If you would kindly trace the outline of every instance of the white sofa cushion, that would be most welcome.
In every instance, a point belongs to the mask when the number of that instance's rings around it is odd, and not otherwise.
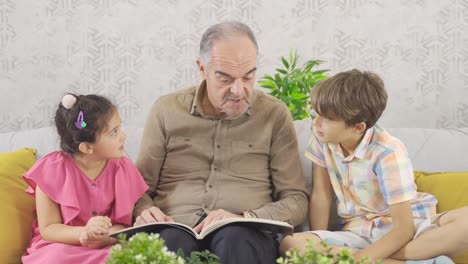
[[[468,148],[468,128],[448,129],[412,128],[388,128],[390,133],[401,140],[406,146],[413,163],[414,169],[428,171],[464,171],[468,170],[468,158],[464,151]],[[41,157],[50,152],[59,149],[59,143],[57,133],[54,127],[46,127],[42,128],[22,131],[5,133],[0,134],[0,152],[11,151],[21,147],[32,147],[38,149],[38,157]],[[312,169],[312,163],[307,159],[303,155],[307,146],[311,132],[311,121],[307,119],[294,122],[298,139],[299,149],[304,174],[308,179],[308,183],[310,187],[310,177]],[[127,132],[126,151],[129,156],[134,162],[138,154],[143,128],[139,127],[127,127],[123,129]]]
[[[43,156],[48,153],[58,149],[59,142],[57,133],[55,127],[45,127],[43,128],[13,132],[0,134],[0,152],[4,152],[11,151],[15,150],[19,148],[26,147],[36,148],[38,152],[37,157],[39,158]]]
[[[468,171],[468,158],[466,151],[468,148],[468,128],[448,129],[413,128],[391,128],[387,130],[394,136],[400,139],[406,146],[415,170],[432,171]]]

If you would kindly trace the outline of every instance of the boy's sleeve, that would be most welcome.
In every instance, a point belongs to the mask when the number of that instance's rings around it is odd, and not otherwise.
[[[306,149],[305,156],[313,162],[318,165],[326,168],[325,158],[323,150],[324,147],[326,147],[326,144],[324,144],[319,141],[314,133],[312,133],[311,137],[310,137],[308,145]]]
[[[385,200],[390,205],[410,200],[416,195],[416,186],[414,182],[413,167],[410,159],[404,147],[383,154],[384,155],[376,165],[375,170],[379,184],[381,190]]]

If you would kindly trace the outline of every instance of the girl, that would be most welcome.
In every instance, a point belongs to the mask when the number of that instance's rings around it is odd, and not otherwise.
[[[124,156],[124,144],[126,136],[121,127],[120,116],[115,106],[106,98],[96,95],[80,95],[66,94],[56,110],[55,122],[60,139],[61,151],[52,152],[37,162],[24,176],[30,186],[27,191],[36,198],[37,219],[33,224],[33,237],[22,259],[23,263],[103,263],[108,255],[109,247],[118,241],[107,236],[107,234],[131,225],[133,205],[148,188],[139,172],[129,159]]]

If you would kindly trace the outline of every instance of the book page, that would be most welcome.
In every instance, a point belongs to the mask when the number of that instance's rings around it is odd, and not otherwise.
[[[223,219],[210,224],[203,228],[200,234],[196,233],[192,228],[185,224],[173,222],[166,222],[150,223],[133,227],[126,228],[109,234],[109,236],[117,238],[119,234],[126,234],[128,239],[129,238],[139,232],[154,233],[158,233],[163,229],[169,227],[174,227],[186,231],[197,239],[202,239],[218,229],[227,225],[234,224],[253,228],[260,231],[284,234],[293,234],[293,226],[285,222],[266,219],[252,218],[229,218],[227,219]]]
[[[210,224],[204,228],[199,235],[199,239],[203,239],[203,238],[221,227],[231,224],[246,226],[256,229],[256,230],[284,234],[292,234],[294,228],[289,223],[274,220],[255,218],[229,218],[227,219],[223,219]]]
[[[117,238],[119,234],[121,234],[125,233],[127,236],[127,238],[129,238],[137,233],[141,232],[150,233],[157,233],[163,229],[169,227],[175,227],[185,231],[189,233],[198,239],[198,235],[192,228],[187,225],[181,223],[171,222],[159,222],[155,223],[149,223],[137,226],[131,227],[130,227],[113,232],[108,235],[109,236]]]

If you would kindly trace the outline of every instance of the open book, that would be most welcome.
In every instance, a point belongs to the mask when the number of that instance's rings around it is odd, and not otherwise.
[[[245,226],[254,228],[258,230],[274,233],[284,234],[288,235],[293,233],[293,226],[285,222],[266,219],[254,218],[230,218],[217,221],[209,225],[204,227],[202,231],[198,233],[192,228],[185,224],[173,222],[164,222],[152,223],[121,229],[108,235],[112,237],[116,237],[120,234],[126,234],[127,238],[129,238],[139,232],[156,233],[167,227],[176,227],[189,233],[195,238],[200,240],[202,239],[214,231],[226,225],[233,224]]]

